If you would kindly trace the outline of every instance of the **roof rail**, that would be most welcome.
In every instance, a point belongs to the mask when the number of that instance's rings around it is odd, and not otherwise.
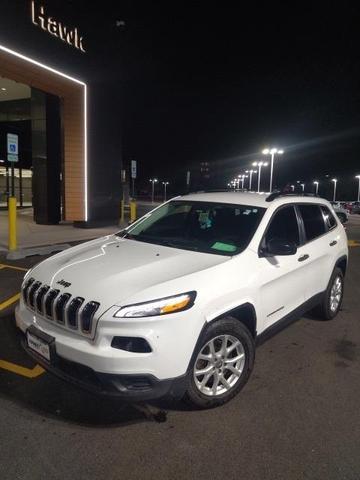
[[[288,192],[274,191],[266,198],[266,202],[271,202],[275,199],[279,197],[288,196],[292,196],[299,197],[297,196],[310,197],[314,197],[319,198],[319,195],[314,194],[310,193],[298,193]]]

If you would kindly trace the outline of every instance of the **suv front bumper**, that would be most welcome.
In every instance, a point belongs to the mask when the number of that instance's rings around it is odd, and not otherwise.
[[[179,397],[185,391],[188,368],[193,351],[202,326],[193,321],[188,312],[183,312],[164,318],[154,317],[149,321],[143,318],[139,321],[114,319],[112,311],[108,311],[100,318],[94,339],[90,339],[68,330],[44,318],[28,308],[22,300],[15,310],[17,328],[21,330],[23,347],[34,359],[48,371],[65,380],[97,393],[118,396],[132,401],[153,399],[168,395]],[[52,337],[55,340],[50,362],[27,346],[26,330],[33,328]],[[120,335],[146,338],[152,348],[151,353],[135,353],[111,347],[112,338]]]
[[[54,361],[50,363],[27,346],[25,334],[21,333],[21,344],[25,351],[40,365],[46,370],[61,379],[71,383],[90,392],[102,395],[118,397],[126,401],[147,401],[167,396],[175,398],[181,398],[186,390],[187,378],[187,374],[176,378],[161,380],[152,375],[147,374],[143,375],[139,374],[110,374],[97,372],[86,366],[66,359],[56,354]]]

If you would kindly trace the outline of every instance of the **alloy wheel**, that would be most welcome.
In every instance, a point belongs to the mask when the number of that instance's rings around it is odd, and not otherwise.
[[[337,311],[339,307],[341,301],[342,293],[342,280],[340,276],[336,276],[332,285],[330,293],[330,309],[333,313]]]
[[[198,355],[194,367],[193,373],[195,384],[198,389],[202,394],[213,397],[221,395],[233,388],[240,378],[244,368],[246,355],[243,345],[239,339],[231,335],[220,335],[207,342]]]

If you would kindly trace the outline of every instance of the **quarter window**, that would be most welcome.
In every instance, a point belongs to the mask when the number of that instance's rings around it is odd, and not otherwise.
[[[310,241],[322,235],[326,232],[326,229],[323,215],[319,205],[307,205],[303,204],[298,206],[303,219],[305,232],[307,241]]]
[[[336,227],[337,223],[335,218],[334,216],[328,208],[324,206],[321,206],[321,208],[325,221],[326,224],[329,230],[330,230]]]
[[[298,223],[294,207],[292,206],[282,207],[278,212],[276,212],[270,223],[267,231],[265,236],[265,240],[266,244],[271,240],[275,238],[295,243],[298,247],[300,243],[299,238],[299,230]]]

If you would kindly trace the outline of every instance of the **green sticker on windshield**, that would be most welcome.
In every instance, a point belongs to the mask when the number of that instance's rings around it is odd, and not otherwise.
[[[230,244],[219,242],[215,242],[212,246],[211,248],[214,249],[221,251],[228,252],[232,252],[236,251],[236,246]]]

